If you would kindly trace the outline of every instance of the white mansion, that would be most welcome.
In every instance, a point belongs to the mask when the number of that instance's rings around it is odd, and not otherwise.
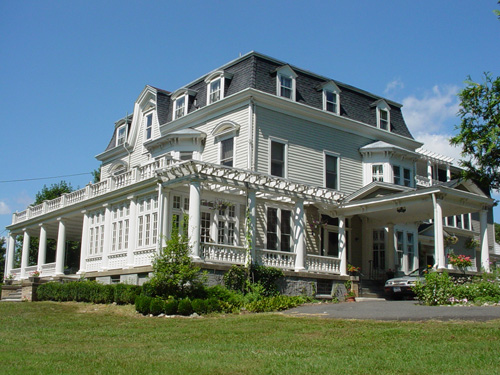
[[[37,269],[45,279],[80,274],[103,281],[140,282],[151,270],[151,259],[168,236],[174,223],[180,224],[187,214],[187,230],[193,258],[204,269],[222,272],[233,264],[244,264],[249,261],[282,268],[288,277],[345,279],[348,264],[360,266],[366,278],[382,278],[389,269],[404,274],[427,263],[440,270],[448,267],[446,254],[450,250],[473,257],[471,272],[489,269],[490,255],[494,253],[493,200],[472,182],[452,178],[457,171],[450,158],[426,151],[411,135],[403,119],[400,104],[255,52],[251,52],[171,92],[146,85],[136,101],[133,114],[116,121],[108,147],[96,157],[101,163],[101,180],[82,189],[14,214],[9,235],[5,274],[22,281]],[[80,254],[76,269],[67,265],[67,244],[70,240],[80,243]],[[39,238],[37,262],[31,265],[28,254],[32,237]],[[54,259],[47,259],[49,238],[56,244]],[[459,238],[454,245],[446,245],[450,235]],[[16,257],[22,259],[18,268],[15,262]]]

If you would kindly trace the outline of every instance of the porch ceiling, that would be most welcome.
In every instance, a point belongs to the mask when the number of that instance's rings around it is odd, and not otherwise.
[[[435,187],[431,188],[396,194],[392,194],[387,196],[345,203],[336,213],[347,217],[357,215],[364,216],[374,221],[378,221],[382,224],[398,224],[422,221],[434,218],[434,211],[433,196],[435,196],[442,208],[442,213],[443,217],[461,214],[476,212],[486,209],[492,206],[494,201],[492,199],[475,194],[445,187]]]
[[[82,232],[83,224],[83,214],[79,213],[76,213],[72,215],[64,215],[64,222],[66,225],[66,240],[71,241],[80,241]],[[53,239],[57,240],[58,234],[59,224],[59,220],[55,219],[50,219],[41,223],[37,223],[25,228],[31,237],[40,237],[40,227],[42,223],[46,230],[48,240],[49,239]]]

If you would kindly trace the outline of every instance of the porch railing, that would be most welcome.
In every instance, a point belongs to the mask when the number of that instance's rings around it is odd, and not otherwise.
[[[233,246],[220,244],[202,243],[202,256],[205,261],[209,261],[244,265],[246,260],[247,251],[245,247]]]
[[[49,276],[53,276],[55,275],[56,267],[56,263],[54,262],[52,263],[47,263],[42,265],[41,268],[41,276],[44,277]]]
[[[260,264],[267,266],[275,267],[285,269],[295,269],[295,259],[296,255],[295,253],[287,252],[272,250],[267,250],[261,249],[256,251],[257,261]]]
[[[329,273],[340,273],[340,259],[322,256],[314,255],[307,255],[306,260],[306,268],[310,271],[322,272]]]
[[[146,180],[155,176],[155,171],[160,168],[179,162],[168,157],[164,157],[141,166],[134,168],[128,171],[118,175],[112,176],[107,179],[97,183],[88,185],[84,188],[62,196],[35,206],[30,206],[24,211],[13,213],[12,225],[59,209],[65,207],[73,205],[94,197],[102,195],[107,193],[133,184],[134,183]]]

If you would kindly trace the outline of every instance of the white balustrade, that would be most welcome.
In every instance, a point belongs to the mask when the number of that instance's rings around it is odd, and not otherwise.
[[[114,179],[114,184],[115,188],[121,188],[129,185],[133,183],[133,177],[132,179],[133,174],[132,170],[126,172],[113,177]]]
[[[35,217],[40,215],[43,214],[43,204],[38,204],[40,205],[32,206],[30,209],[31,213],[30,214],[31,217]]]
[[[55,275],[56,265],[55,261],[54,263],[47,263],[42,265],[41,268],[41,275],[42,277],[51,276]]]
[[[62,205],[62,197],[59,197],[52,200],[48,201],[47,202],[47,209],[49,212],[52,211],[59,209]]]
[[[256,253],[258,262],[263,265],[267,266],[280,268],[285,269],[295,269],[295,259],[296,255],[295,253],[279,251],[271,250],[257,250]]]
[[[23,210],[25,211],[22,211],[18,213],[17,212],[16,218],[16,222],[18,222],[22,221],[27,220],[28,216],[27,218],[27,210]]]
[[[322,256],[312,255],[307,255],[307,269],[310,271],[322,272],[329,273],[340,274],[340,258],[335,258]]]
[[[227,263],[244,265],[245,264],[247,249],[243,247],[234,246],[218,244],[204,243],[202,245],[202,256],[205,261]]]
[[[86,199],[86,190],[85,188],[73,192],[66,195],[66,203],[67,205],[72,204],[74,204],[82,201]]]
[[[14,280],[20,280],[21,270],[20,268],[15,268],[10,271],[10,275],[12,275]]]
[[[92,197],[101,195],[107,192],[108,190],[109,185],[109,181],[108,180],[104,180],[100,182],[92,185],[90,187],[91,191],[91,195]]]

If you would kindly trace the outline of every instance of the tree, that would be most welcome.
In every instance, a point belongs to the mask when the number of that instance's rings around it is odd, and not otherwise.
[[[461,119],[460,127],[456,127],[460,132],[450,140],[451,144],[462,148],[461,155],[467,159],[459,161],[464,169],[463,177],[475,180],[485,191],[500,189],[500,76],[494,79],[490,73],[484,73],[484,80],[481,84],[473,82],[469,76],[466,82],[467,86],[459,93],[460,103],[459,115]]]
[[[35,201],[32,205],[37,205],[42,203],[46,200],[51,200],[59,197],[66,193],[70,193],[74,190],[70,183],[65,182],[63,179],[60,183],[53,184],[48,188],[45,184],[43,187],[35,196]]]
[[[5,263],[6,257],[6,241],[4,237],[0,237],[0,282],[2,282],[4,278]]]
[[[101,166],[99,166],[99,167],[91,172],[91,173],[93,177],[93,184],[98,183],[100,182],[101,174]]]

